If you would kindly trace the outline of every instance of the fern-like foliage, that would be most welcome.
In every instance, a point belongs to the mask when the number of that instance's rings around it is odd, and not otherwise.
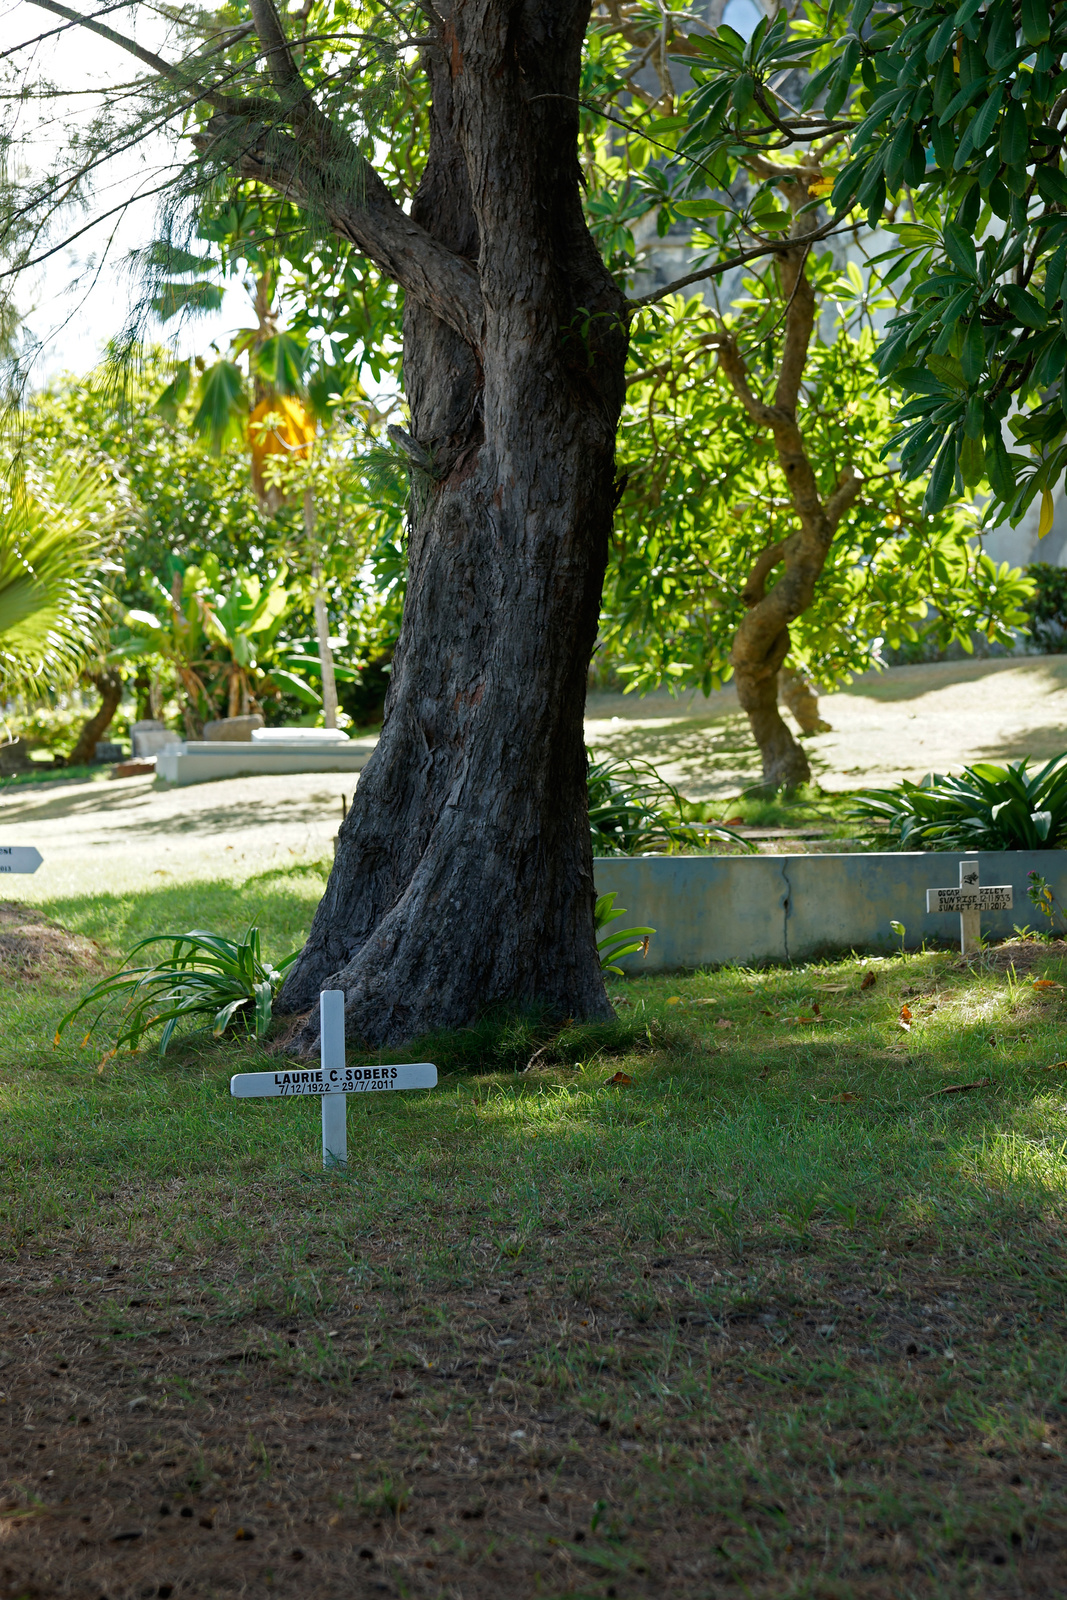
[[[97,468],[60,468],[48,477],[29,468],[9,481],[0,480],[0,700],[74,682],[87,659],[97,648],[105,626],[106,573],[119,570],[107,558],[115,520],[115,493]]]

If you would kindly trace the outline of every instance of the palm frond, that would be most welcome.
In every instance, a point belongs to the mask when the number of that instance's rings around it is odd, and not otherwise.
[[[98,648],[105,626],[107,551],[116,521],[117,496],[98,468],[60,469],[47,477],[30,470],[0,485],[0,695],[7,697],[39,686],[42,679],[53,685],[75,681],[87,657]]]

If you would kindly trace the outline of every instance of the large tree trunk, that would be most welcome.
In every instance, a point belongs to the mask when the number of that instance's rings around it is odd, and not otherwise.
[[[779,712],[779,673],[772,656],[734,665],[739,700],[748,717],[753,736],[760,751],[763,786],[769,790],[792,790],[811,781],[811,770],[805,753]],[[787,634],[781,656],[787,654],[789,643]]]
[[[291,970],[278,1003],[284,1012],[310,1009],[323,986],[344,988],[350,1033],[374,1044],[398,1042],[435,1028],[464,1026],[491,1007],[536,1008],[557,1019],[611,1016],[595,946],[583,722],[586,676],[595,637],[614,496],[614,437],[622,399],[626,342],[624,302],[586,231],[580,207],[576,153],[580,50],[589,8],[575,0],[529,0],[515,7],[454,5],[446,27],[447,49],[431,61],[433,116],[430,158],[411,217],[458,256],[477,264],[484,311],[481,338],[471,342],[409,293],[405,303],[404,373],[411,415],[409,585],[381,737],[339,836],[335,867],[302,956]],[[318,1023],[314,1011],[295,1043],[310,1049]]]
[[[778,706],[780,671],[791,646],[788,627],[779,623],[777,630],[766,627],[760,607],[765,597],[766,574],[784,553],[784,545],[777,545],[764,552],[749,577],[742,595],[749,609],[735,637],[732,655],[739,702],[746,713],[761,756],[763,786],[770,790],[791,790],[812,780],[807,758],[782,717]]]
[[[123,678],[118,668],[105,668],[99,672],[88,674],[91,683],[97,688],[101,695],[101,706],[84,724],[67,762],[70,766],[89,764],[95,760],[95,747],[109,727],[121,703],[123,688]]]

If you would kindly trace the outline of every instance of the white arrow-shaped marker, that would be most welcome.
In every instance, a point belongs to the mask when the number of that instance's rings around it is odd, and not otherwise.
[[[25,846],[0,846],[0,874],[16,873],[33,874],[42,863],[42,856],[35,847]]]

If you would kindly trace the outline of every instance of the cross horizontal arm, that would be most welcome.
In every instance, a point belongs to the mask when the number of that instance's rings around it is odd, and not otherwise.
[[[1013,890],[1011,885],[986,886],[968,890],[955,888],[927,889],[927,913],[960,913],[968,911],[978,911],[982,912],[1013,909]]]
[[[257,1098],[272,1097],[287,1098],[434,1088],[437,1083],[437,1068],[430,1063],[409,1063],[383,1066],[347,1067],[329,1070],[321,1068],[303,1069],[295,1067],[269,1072],[238,1074],[230,1078],[230,1094],[235,1098]]]

